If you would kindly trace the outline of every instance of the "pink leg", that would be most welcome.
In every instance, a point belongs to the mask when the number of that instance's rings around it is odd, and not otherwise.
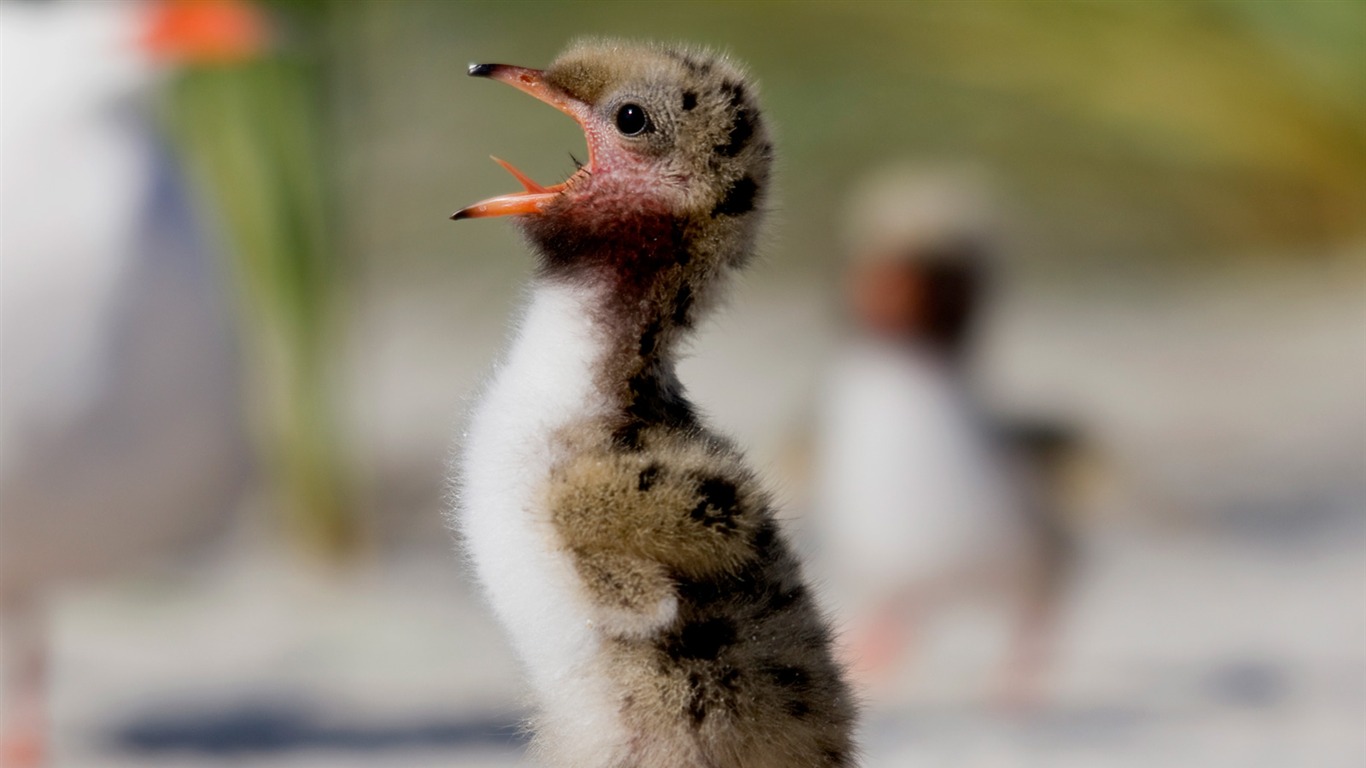
[[[1010,643],[1000,677],[997,699],[1000,706],[1009,711],[1020,713],[1036,708],[1043,698],[1043,679],[1051,660],[1056,631],[1059,591],[1050,585],[1039,589],[1029,590],[1020,596],[1019,603],[1014,608],[1016,615]]]
[[[28,597],[4,603],[0,611],[0,643],[3,659],[3,687],[0,694],[0,768],[35,768],[43,764],[46,741],[45,695],[46,691],[46,642],[44,617],[36,604]]]
[[[841,655],[857,687],[867,693],[875,695],[896,681],[896,669],[914,656],[918,638],[918,626],[921,610],[917,602],[904,596],[880,604],[871,616],[851,629],[841,647]]]

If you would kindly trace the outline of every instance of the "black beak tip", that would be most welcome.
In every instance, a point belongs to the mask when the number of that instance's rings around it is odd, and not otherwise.
[[[468,65],[468,75],[474,77],[488,77],[493,75],[500,65],[492,64],[483,64],[476,63]]]

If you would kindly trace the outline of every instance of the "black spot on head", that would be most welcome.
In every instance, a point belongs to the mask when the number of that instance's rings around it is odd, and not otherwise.
[[[724,196],[711,211],[713,217],[723,215],[743,215],[754,210],[759,187],[752,177],[746,176],[733,183]]]
[[[726,143],[715,146],[716,153],[726,157],[734,157],[742,151],[753,135],[754,131],[754,126],[750,111],[746,108],[742,107],[736,110]]]
[[[729,106],[733,109],[738,107],[745,101],[745,93],[743,85],[736,81],[728,80],[722,83],[721,90],[729,97]]]
[[[637,487],[638,491],[645,492],[651,489],[656,481],[661,471],[660,465],[656,463],[652,463],[640,472],[638,476]]]
[[[685,111],[689,111],[695,108],[697,104],[697,94],[692,91],[684,91],[682,99],[682,109]]]
[[[710,477],[698,485],[700,500],[691,512],[691,518],[708,526],[734,530],[738,493],[735,484],[722,478]]]
[[[690,324],[688,316],[693,303],[693,294],[691,286],[685,283],[680,289],[675,301],[675,306],[671,317],[672,321],[676,326],[683,327],[688,327]]]
[[[641,336],[639,347],[639,354],[643,357],[647,357],[653,354],[657,346],[658,336],[662,330],[660,322],[656,319],[649,324]]]
[[[722,649],[734,642],[736,638],[736,626],[732,620],[721,616],[709,619],[689,622],[667,640],[665,651],[672,659],[690,659],[711,660],[717,658]]]

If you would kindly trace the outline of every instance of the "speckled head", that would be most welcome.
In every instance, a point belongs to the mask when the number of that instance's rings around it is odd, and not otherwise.
[[[458,211],[453,219],[516,214],[550,268],[562,271],[629,270],[650,272],[681,260],[692,265],[691,271],[741,263],[750,250],[769,175],[772,150],[751,83],[737,66],[721,55],[676,47],[597,41],[575,44],[543,71],[504,65],[473,65],[469,74],[500,80],[551,104],[577,120],[585,132],[590,161],[561,185],[540,186],[504,163],[526,188],[523,192],[492,198]]]

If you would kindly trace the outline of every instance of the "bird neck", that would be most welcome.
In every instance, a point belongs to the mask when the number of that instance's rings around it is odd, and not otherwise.
[[[573,291],[579,298],[579,312],[589,319],[594,341],[594,389],[602,398],[617,430],[617,436],[626,442],[644,426],[659,424],[677,427],[691,426],[696,420],[675,373],[679,349],[692,332],[700,300],[711,294],[720,271],[706,254],[698,252],[682,226],[666,226],[645,237],[637,230],[631,238],[583,238],[567,243],[562,240],[552,254],[545,250],[538,284],[548,290]]]
[[[698,297],[706,292],[722,270],[713,252],[719,239],[711,231],[683,217],[637,210],[630,217],[596,218],[602,213],[576,210],[528,219],[523,225],[541,256],[540,280],[582,286],[592,295],[591,313],[617,357],[669,362],[678,342],[692,327]]]

